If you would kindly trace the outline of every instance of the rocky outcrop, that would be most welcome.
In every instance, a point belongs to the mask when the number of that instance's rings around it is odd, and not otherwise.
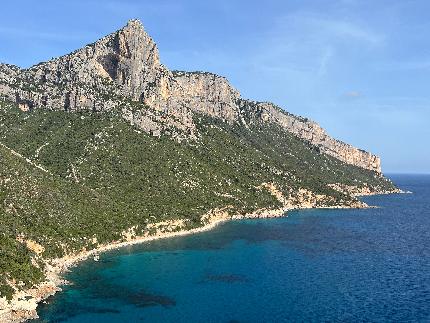
[[[366,184],[361,186],[354,185],[354,186],[344,184],[340,183],[336,183],[330,184],[328,186],[344,194],[356,197],[365,196],[377,195],[396,194],[401,194],[408,193],[398,188],[394,187],[394,185],[392,189],[385,189],[381,187],[371,187]]]
[[[37,307],[40,302],[52,295],[61,290],[58,286],[61,283],[55,283],[52,281],[46,281],[26,291],[16,291],[12,300],[8,301],[4,298],[0,298],[0,322],[12,322],[16,323],[38,318],[37,311]]]
[[[34,66],[25,70],[10,65],[0,64],[0,96],[16,102],[24,112],[39,108],[70,111],[89,110],[96,112],[112,111],[119,114],[132,124],[153,135],[159,136],[163,133],[179,139],[196,137],[196,128],[192,118],[197,113],[220,119],[226,122],[247,125],[246,118],[256,121],[276,124],[300,138],[319,148],[321,152],[334,157],[344,162],[380,173],[381,169],[379,157],[332,138],[315,122],[290,114],[270,103],[260,103],[243,100],[237,90],[233,88],[225,78],[206,72],[191,72],[171,71],[161,64],[157,46],[138,20],[131,20],[125,27],[109,35],[70,54]]]

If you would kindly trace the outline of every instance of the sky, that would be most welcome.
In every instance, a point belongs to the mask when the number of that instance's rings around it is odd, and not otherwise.
[[[430,1],[396,0],[221,0],[213,1],[191,0],[127,0],[23,1],[18,0],[2,3],[2,18],[0,22],[0,62],[26,67],[68,53],[120,28],[130,19],[139,18],[159,47],[162,63],[171,69],[209,71],[225,76],[241,92],[242,97],[259,101],[271,101],[290,112],[313,119],[326,129],[330,135],[381,156],[383,171],[387,173],[430,173],[430,18]]]

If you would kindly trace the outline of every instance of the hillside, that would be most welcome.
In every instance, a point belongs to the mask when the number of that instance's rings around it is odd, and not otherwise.
[[[208,214],[224,209],[231,217],[260,215],[265,210],[285,210],[303,207],[363,207],[354,194],[365,193],[397,192],[396,187],[382,175],[378,157],[332,138],[315,122],[288,113],[273,104],[254,102],[241,98],[239,92],[231,87],[226,79],[210,73],[170,71],[160,64],[156,47],[139,22],[133,20],[123,29],[71,54],[24,70],[8,65],[0,65],[0,224],[2,228],[0,238],[0,296],[11,298],[16,290],[28,288],[44,280],[46,265],[53,259],[111,242],[152,234],[159,229],[169,231],[200,227],[208,221]]]

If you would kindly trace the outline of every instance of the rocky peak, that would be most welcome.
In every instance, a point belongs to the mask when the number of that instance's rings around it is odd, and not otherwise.
[[[130,20],[125,27],[103,38],[72,53],[45,63],[38,64],[27,71],[31,78],[36,79],[40,82],[51,82],[57,84],[62,84],[72,82],[100,86],[100,79],[105,79],[113,81],[121,88],[123,92],[133,100],[139,100],[147,84],[154,82],[158,74],[165,71],[160,63],[158,50],[156,44],[145,31],[141,23],[137,20]]]
[[[133,100],[139,100],[147,84],[156,81],[160,73],[166,72],[160,63],[159,54],[156,44],[152,39],[145,31],[139,20],[130,20],[126,26],[108,37],[107,41],[102,41],[98,44],[101,50],[96,59],[106,73],[104,76],[108,76],[119,85],[124,87]]]

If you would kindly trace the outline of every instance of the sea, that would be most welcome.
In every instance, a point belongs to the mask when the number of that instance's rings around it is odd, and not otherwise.
[[[154,241],[101,254],[99,262],[89,259],[72,268],[65,278],[72,283],[37,308],[40,319],[33,322],[289,322],[430,322],[430,175],[391,175],[392,180],[401,188],[413,192],[409,194],[382,195],[363,198],[368,204],[379,207],[362,210],[301,210],[292,212],[285,218],[230,221],[223,224],[210,231],[192,235]]]

